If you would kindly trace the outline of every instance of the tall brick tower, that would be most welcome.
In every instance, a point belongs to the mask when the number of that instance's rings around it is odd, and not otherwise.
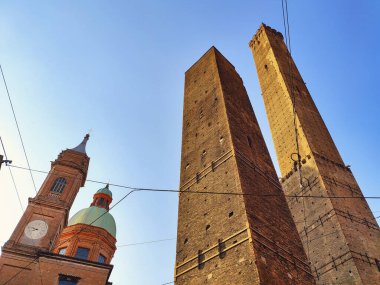
[[[232,64],[218,51],[213,47],[185,73],[185,85],[181,168],[178,224],[177,251],[175,270],[175,285],[202,284],[228,285],[233,284],[314,284],[313,277],[283,193],[242,81]],[[204,192],[222,192],[227,194],[210,194]]]
[[[267,114],[282,176],[282,185],[286,195],[308,195],[333,197],[338,196],[350,198],[287,198],[288,204],[296,223],[298,231],[309,259],[318,284],[380,284],[380,234],[379,227],[366,202],[360,189],[349,167],[345,165],[323,121],[295,64],[288,51],[281,34],[263,23],[250,43],[256,65]],[[296,123],[299,141],[299,160],[297,152],[293,111],[295,111]]]
[[[112,220],[104,208],[108,208],[112,196],[107,188],[101,193],[97,193],[94,198],[103,199],[104,207],[94,200],[94,209],[90,208],[79,216],[67,227],[69,211],[79,190],[85,184],[90,158],[86,155],[85,147],[90,135],[86,135],[83,141],[75,148],[62,151],[56,160],[52,162],[51,169],[35,198],[29,198],[28,206],[11,236],[2,248],[2,254],[0,258],[0,285],[49,284],[86,284],[103,285],[108,284],[108,279],[113,267],[109,263],[115,250],[115,233],[113,229]],[[90,217],[95,218],[105,211],[104,217],[92,226],[91,232],[86,224]],[[70,250],[66,254],[62,250],[67,248]],[[83,252],[87,252],[88,256],[84,257]],[[70,236],[71,243],[65,237]],[[102,219],[108,219],[111,225],[106,221]],[[79,234],[78,228],[82,229]]]

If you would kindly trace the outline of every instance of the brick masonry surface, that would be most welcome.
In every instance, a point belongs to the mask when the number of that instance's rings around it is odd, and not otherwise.
[[[216,48],[213,47],[185,73],[185,87],[182,148],[178,223],[177,250],[175,269],[175,284],[213,284],[217,285],[238,284],[315,284],[299,237],[253,111],[242,81],[232,64],[228,62]],[[229,195],[203,193],[205,192],[223,192]]]
[[[286,198],[305,250],[311,263],[311,268],[318,284],[380,284],[380,234],[379,227],[365,200],[361,191],[351,171],[344,163],[293,60],[290,55],[280,33],[264,24],[262,24],[250,43],[254,58],[264,101],[282,177],[282,185],[286,195],[340,196],[351,198]],[[299,140],[300,159],[298,160],[297,152],[293,110],[296,114],[296,123]]]

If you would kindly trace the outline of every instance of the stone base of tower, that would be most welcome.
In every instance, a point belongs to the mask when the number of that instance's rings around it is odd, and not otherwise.
[[[67,280],[78,281],[79,284],[104,285],[109,285],[108,279],[113,268],[113,265],[102,264],[65,256],[46,252],[38,252],[36,256],[12,252],[3,251],[0,260],[0,284],[15,285],[36,284],[58,284],[58,280]]]

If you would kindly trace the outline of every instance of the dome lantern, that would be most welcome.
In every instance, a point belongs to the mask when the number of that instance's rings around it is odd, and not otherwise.
[[[93,201],[91,204],[91,206],[95,206],[97,207],[106,209],[108,212],[109,208],[110,203],[111,205],[112,199],[112,193],[109,189],[109,184],[108,184],[103,188],[99,189],[94,195],[93,197]]]

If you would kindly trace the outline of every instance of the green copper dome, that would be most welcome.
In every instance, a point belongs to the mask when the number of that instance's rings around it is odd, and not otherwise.
[[[107,183],[106,187],[103,188],[98,190],[96,193],[96,194],[99,193],[103,193],[109,195],[112,199],[112,193],[109,189],[109,185]]]
[[[106,209],[95,206],[91,206],[91,207],[83,209],[78,212],[69,220],[68,225],[69,226],[77,224],[85,224],[94,226],[102,228],[109,232],[112,236],[116,238],[116,224],[114,219],[112,215],[108,213]],[[102,190],[101,188],[98,192]],[[99,216],[104,215],[101,217]]]

